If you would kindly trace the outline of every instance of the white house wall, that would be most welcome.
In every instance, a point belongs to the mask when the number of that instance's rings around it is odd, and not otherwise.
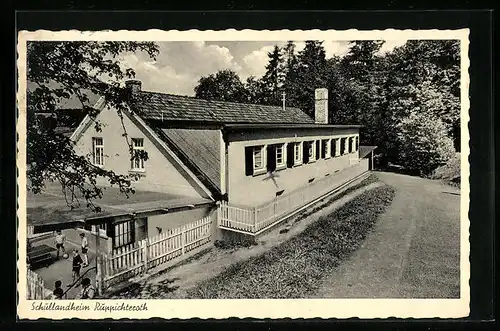
[[[357,136],[359,140],[359,129],[325,129],[321,130],[315,129],[314,131],[308,130],[284,131],[272,130],[256,132],[234,133],[230,135],[228,147],[228,191],[229,203],[236,205],[249,206],[256,206],[270,201],[275,198],[278,191],[284,190],[284,194],[309,184],[309,180],[313,178],[317,181],[322,179],[328,174],[334,173],[348,167],[350,163],[359,159],[359,151],[336,157],[331,157],[327,159],[319,159],[314,162],[276,171],[273,182],[267,173],[260,175],[246,175],[245,168],[245,147],[251,146],[317,140]]]
[[[145,170],[140,179],[133,183],[133,187],[138,190],[158,192],[194,197],[200,197],[200,195],[188,181],[178,171],[172,164],[129,118],[123,115],[123,123],[129,138],[144,138],[144,147],[148,154],[149,159],[145,163]],[[120,119],[115,110],[103,109],[96,119],[103,124],[101,133],[96,131],[93,122],[82,134],[77,141],[76,148],[77,152],[83,155],[87,155],[92,161],[92,137],[102,137],[104,146],[104,164],[103,168],[125,175],[132,174],[131,167],[129,148],[122,134],[124,133]],[[101,178],[97,184],[105,186],[109,184]]]

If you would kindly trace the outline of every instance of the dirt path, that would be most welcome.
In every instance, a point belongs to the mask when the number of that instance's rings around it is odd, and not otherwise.
[[[309,225],[317,220],[321,216],[331,213],[335,209],[356,197],[360,194],[375,187],[382,185],[382,183],[372,183],[344,196],[322,209],[298,222],[293,218],[260,237],[257,245],[246,248],[242,248],[226,250],[214,248],[206,254],[190,262],[175,268],[165,273],[149,279],[126,292],[114,296],[111,298],[153,298],[157,299],[164,298],[185,298],[187,290],[200,282],[211,278],[219,274],[232,264],[260,255],[291,238],[301,232]],[[288,231],[284,233],[280,233],[285,227]]]
[[[318,298],[459,298],[460,264],[460,189],[448,186],[437,181],[390,173],[376,173],[380,180],[396,189],[396,196],[391,206],[380,218],[379,222],[360,248],[329,277],[325,279],[320,289],[314,296]]]

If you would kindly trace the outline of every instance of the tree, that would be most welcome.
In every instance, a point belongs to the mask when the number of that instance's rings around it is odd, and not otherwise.
[[[295,78],[297,82],[294,84],[295,88],[293,91],[296,106],[300,108],[305,112],[311,116],[314,116],[314,93],[316,88],[325,87],[325,75],[326,57],[324,48],[321,41],[306,41],[305,47],[298,55],[297,69]]]
[[[46,181],[56,181],[60,183],[68,205],[73,208],[79,205],[82,198],[86,201],[88,207],[97,212],[101,209],[92,202],[102,197],[103,191],[97,184],[97,178],[104,178],[112,185],[118,186],[121,192],[127,195],[135,192],[131,184],[136,177],[116,173],[94,166],[87,156],[77,155],[74,149],[74,143],[67,137],[57,131],[57,127],[65,118],[64,114],[58,107],[64,99],[76,98],[81,105],[83,111],[91,116],[95,120],[98,112],[89,102],[89,96],[93,94],[103,97],[106,105],[115,109],[120,117],[123,110],[129,110],[130,92],[122,86],[123,79],[135,77],[133,69],[120,67],[119,55],[128,52],[144,52],[153,59],[159,51],[157,45],[150,42],[106,42],[92,41],[76,42],[54,41],[47,42],[27,42],[27,80],[34,88],[27,91],[27,167],[28,189],[36,194],[43,191]],[[131,152],[131,160],[138,158],[147,159],[147,153],[134,154],[125,130],[123,134]],[[96,120],[95,125],[96,130],[100,131],[101,123]]]
[[[408,108],[413,108],[412,103],[426,103],[428,109],[446,125],[449,135],[453,137],[456,149],[459,150],[460,144],[460,49],[459,41],[453,40],[411,40],[387,56],[389,67],[388,87],[387,89],[389,102],[388,107],[398,111]]]
[[[211,100],[215,100],[237,102],[248,102],[248,95],[244,85],[237,74],[231,70],[219,70],[216,74],[212,74],[206,77],[201,77],[197,85],[194,89],[196,98]]]
[[[248,77],[245,84],[245,88],[247,92],[248,98],[248,102],[256,104],[264,104],[265,102],[265,88],[263,83],[261,79],[257,79],[255,76],[251,76],[249,77]]]
[[[283,87],[286,94],[286,104],[290,106],[299,107],[297,100],[297,96],[296,91],[300,90],[299,82],[298,77],[298,68],[299,62],[297,56],[295,52],[295,45],[293,41],[288,41],[283,50],[284,72],[284,78]]]
[[[453,157],[455,153],[452,140],[447,134],[446,127],[439,118],[435,117],[432,113],[424,112],[413,112],[399,123],[398,138],[400,157],[400,164],[408,170],[418,173],[420,175],[429,175],[438,167],[444,164]]]
[[[284,65],[281,50],[277,45],[275,45],[272,52],[269,52],[268,55],[269,60],[266,66],[266,71],[262,79],[262,83],[264,87],[264,103],[270,105],[279,105],[281,102],[281,97],[280,93],[282,89],[284,78],[284,74],[283,70]]]

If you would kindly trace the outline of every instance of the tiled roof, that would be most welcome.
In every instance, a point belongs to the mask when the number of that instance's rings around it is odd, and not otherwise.
[[[298,108],[290,107],[286,107],[284,111],[282,107],[240,103],[206,100],[191,97],[149,92],[141,92],[140,97],[140,101],[135,106],[143,118],[147,120],[192,121],[212,122],[221,123],[314,123],[314,120]]]
[[[189,166],[201,181],[208,187],[220,193],[220,130],[214,130],[178,129],[169,128],[159,130],[159,135],[177,154],[184,163]]]
[[[359,158],[363,158],[369,154],[369,153],[373,151],[378,147],[376,146],[359,146]]]
[[[36,227],[53,226],[61,229],[76,226],[80,220],[108,217],[133,212],[139,213],[154,209],[173,208],[212,202],[210,200],[148,191],[137,191],[133,194],[130,194],[128,198],[115,187],[106,187],[102,199],[96,200],[95,205],[99,206],[103,209],[100,213],[96,213],[87,208],[84,199],[80,200],[80,205],[73,209],[68,206],[62,194],[60,185],[56,183],[49,183],[41,194],[34,194],[29,191],[27,193],[27,223]]]

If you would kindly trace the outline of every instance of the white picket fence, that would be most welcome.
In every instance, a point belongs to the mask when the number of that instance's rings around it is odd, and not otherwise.
[[[49,294],[50,294],[50,290],[45,288],[44,281],[41,276],[34,272],[28,269],[27,272],[27,300],[41,300],[46,299]]]
[[[218,205],[218,223],[220,227],[239,231],[250,234],[254,234],[274,224],[287,215],[350,181],[368,170],[367,160],[363,159],[353,165],[336,173],[330,174],[328,177],[315,181],[308,185],[274,199],[270,202],[253,208],[235,207],[223,201]]]
[[[120,248],[114,249],[112,253],[108,255],[103,255],[102,265],[104,280],[103,280],[105,288],[144,273],[150,269],[178,258],[180,260],[183,255],[193,250],[209,244],[211,240],[213,220],[212,216],[209,216],[178,228],[167,230],[160,234]]]

